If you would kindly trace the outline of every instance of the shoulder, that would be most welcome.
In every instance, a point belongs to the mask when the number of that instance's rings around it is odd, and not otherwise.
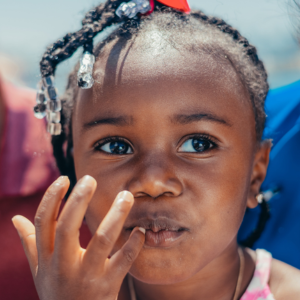
[[[272,262],[270,274],[270,279],[269,283],[270,289],[276,300],[287,300],[285,299],[294,300],[300,300],[300,270],[297,269],[289,265],[275,259],[273,259]]]

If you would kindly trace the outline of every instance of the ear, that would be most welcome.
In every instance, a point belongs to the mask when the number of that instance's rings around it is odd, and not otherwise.
[[[253,167],[249,192],[247,202],[247,207],[250,208],[255,208],[258,204],[256,197],[259,193],[260,192],[260,188],[266,176],[269,162],[269,156],[271,148],[271,144],[272,145],[270,140],[266,141],[264,141],[260,143],[255,154]]]

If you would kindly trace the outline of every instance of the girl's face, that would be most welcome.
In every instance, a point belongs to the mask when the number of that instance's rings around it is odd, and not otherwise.
[[[118,192],[128,190],[135,196],[135,202],[114,250],[118,250],[128,238],[133,228],[137,226],[147,228],[145,244],[131,270],[131,274],[139,280],[149,283],[169,284],[189,279],[210,263],[212,264],[236,247],[236,236],[247,206],[255,207],[255,197],[264,178],[268,162],[267,154],[257,147],[254,116],[249,97],[230,64],[205,54],[183,54],[175,49],[137,52],[133,45],[123,47],[116,45],[108,46],[95,65],[95,86],[90,90],[80,90],[73,114],[72,124],[74,147],[74,158],[77,179],[87,174],[97,179],[98,187],[86,213],[86,221],[93,234],[109,209]]]

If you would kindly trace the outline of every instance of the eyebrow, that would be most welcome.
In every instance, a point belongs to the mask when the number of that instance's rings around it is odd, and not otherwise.
[[[128,126],[133,124],[133,120],[132,117],[126,116],[120,116],[118,117],[111,117],[101,118],[88,122],[83,125],[83,129],[87,130],[97,126],[104,125],[123,126]]]
[[[199,121],[204,120],[210,121],[226,125],[227,126],[232,126],[229,122],[224,119],[217,116],[213,114],[209,113],[198,113],[194,114],[186,114],[188,115],[182,114],[176,115],[171,119],[173,123],[183,124],[188,124]]]

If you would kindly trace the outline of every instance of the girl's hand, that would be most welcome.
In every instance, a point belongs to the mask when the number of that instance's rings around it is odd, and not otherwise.
[[[14,217],[13,222],[20,236],[31,270],[38,293],[41,300],[69,300],[89,299],[116,300],[123,280],[144,244],[145,234],[144,228],[135,228],[125,245],[109,259],[108,258],[113,247],[121,232],[124,223],[134,202],[132,194],[125,191],[118,194],[110,210],[96,231],[86,250],[80,247],[79,240],[79,230],[87,208],[96,188],[96,182],[91,176],[85,176],[77,183],[60,215],[57,219],[60,204],[69,187],[69,181],[67,177],[61,177],[51,185],[45,194],[40,204],[35,217],[35,226],[27,219],[21,216]]]

